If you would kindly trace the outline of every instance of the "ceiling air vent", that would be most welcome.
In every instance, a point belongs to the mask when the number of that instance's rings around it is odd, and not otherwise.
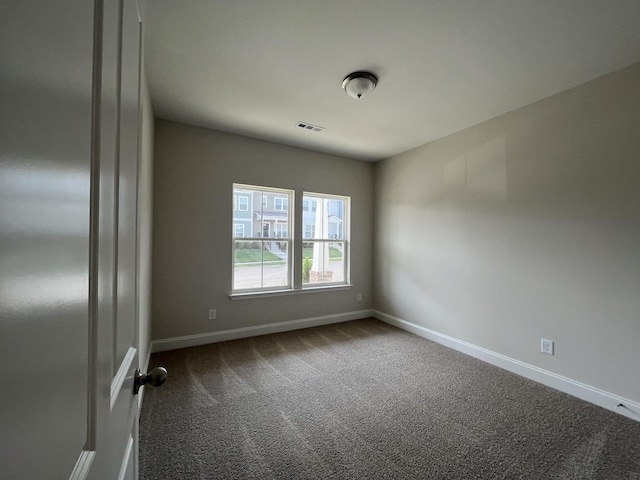
[[[295,125],[300,128],[311,131],[318,132],[322,132],[324,129],[324,127],[317,126],[306,122],[299,122]]]

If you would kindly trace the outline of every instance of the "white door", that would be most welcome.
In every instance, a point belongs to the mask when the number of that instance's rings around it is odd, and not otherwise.
[[[134,373],[139,364],[138,327],[138,187],[140,116],[140,54],[141,24],[136,0],[105,1],[103,13],[100,125],[100,162],[98,215],[96,297],[97,333],[95,359],[97,386],[95,401],[95,458],[88,477],[98,480],[107,479],[137,478],[137,439],[138,399],[133,392]]]
[[[0,228],[0,404],[0,477],[4,479],[136,478],[137,398],[133,393],[133,374],[138,364],[137,300],[138,296],[138,221],[139,91],[141,26],[136,0],[47,2],[42,0],[24,0],[0,4]]]

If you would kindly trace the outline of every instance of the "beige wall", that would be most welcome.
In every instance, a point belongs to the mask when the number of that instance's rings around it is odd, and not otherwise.
[[[375,168],[374,309],[470,343],[627,398],[640,402],[638,367],[640,363],[640,63],[377,164]],[[547,356],[540,353],[540,337],[555,340],[556,356]]]
[[[371,308],[373,164],[324,154],[158,119],[155,126],[153,271],[153,339],[163,339],[350,312]],[[233,183],[240,183],[294,189],[300,201],[302,190],[351,196],[351,280],[354,288],[347,290],[239,300],[230,300],[232,266],[231,239]],[[207,314],[209,308],[217,308],[217,320],[209,322]],[[363,292],[363,302],[356,302],[356,292]]]

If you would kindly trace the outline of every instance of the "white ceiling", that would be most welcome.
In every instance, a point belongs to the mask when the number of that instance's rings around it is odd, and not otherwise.
[[[386,158],[577,85],[640,60],[640,0],[202,0],[151,0],[146,3],[146,66],[154,110],[159,117],[310,149],[371,161]],[[359,101],[350,97],[340,88],[344,76],[358,70],[370,71],[380,79],[376,90]],[[326,127],[320,134],[296,126],[299,120]]]

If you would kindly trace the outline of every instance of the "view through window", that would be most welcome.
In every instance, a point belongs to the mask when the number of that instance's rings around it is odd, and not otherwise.
[[[303,286],[316,286],[326,284],[335,284],[346,283],[347,279],[348,253],[347,234],[349,230],[348,224],[349,198],[305,192],[303,198],[303,245],[302,258]]]
[[[294,201],[294,192],[289,190],[238,184],[233,184],[233,293],[242,293],[287,290],[344,284],[348,283],[349,229],[350,197],[304,192],[301,204],[302,225],[294,230],[292,224]],[[296,269],[302,268],[302,284],[293,285],[292,270],[292,249],[294,236],[302,240],[302,250],[296,253]]]
[[[291,289],[291,239],[289,225],[291,225],[291,212],[288,207],[292,202],[293,191],[287,190],[234,184],[233,193],[235,201],[233,215],[233,259],[234,263],[233,274],[233,291],[242,291]],[[246,207],[239,199],[246,198]]]

